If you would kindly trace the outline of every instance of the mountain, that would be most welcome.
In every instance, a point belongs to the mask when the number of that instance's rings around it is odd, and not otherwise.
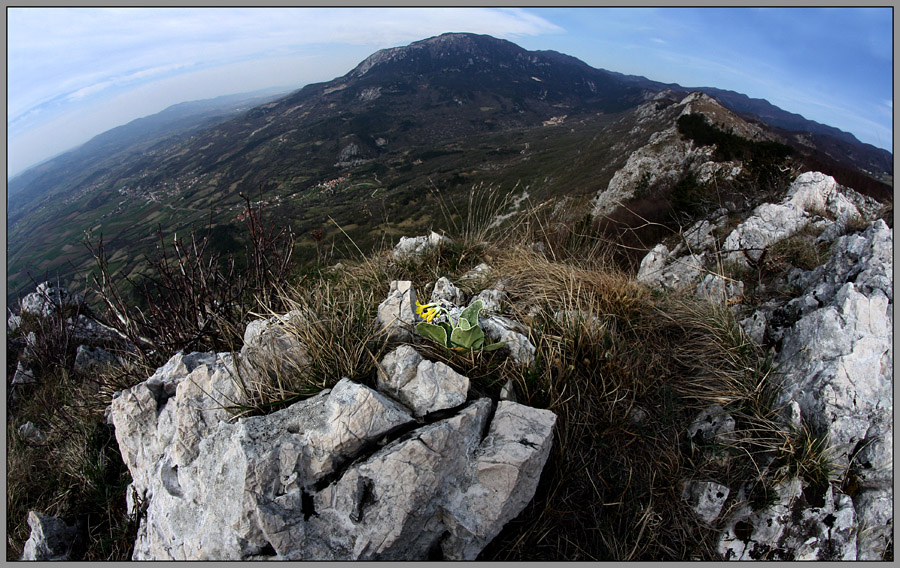
[[[752,98],[733,91],[707,87],[702,87],[690,90],[699,90],[713,97],[733,111],[747,118],[759,121],[797,143],[825,153],[831,158],[849,167],[856,168],[874,174],[893,173],[893,157],[891,152],[860,141],[853,135],[836,128],[806,119],[801,115],[782,110],[764,99]]]
[[[448,34],[377,52],[344,75],[328,82],[308,85],[284,97],[239,112],[237,103],[228,119],[214,112],[189,124],[175,119],[179,108],[152,121],[134,123],[111,132],[10,182],[8,297],[14,297],[42,275],[61,275],[64,281],[90,270],[93,262],[80,242],[85,234],[102,234],[115,276],[138,275],[144,253],[155,250],[158,226],[168,235],[203,229],[215,250],[231,252],[242,238],[245,196],[256,200],[275,225],[289,224],[298,236],[297,259],[315,258],[320,239],[348,233],[362,249],[384,238],[444,223],[442,208],[479,184],[525,199],[569,199],[571,208],[584,207],[604,188],[633,152],[645,146],[656,132],[673,127],[672,117],[653,113],[686,97],[689,91],[647,79],[593,68],[578,59],[552,51],[528,51],[508,41],[475,34]],[[795,133],[766,127],[765,120],[744,114],[768,139],[792,143],[801,155],[875,184],[871,192],[890,200],[891,188],[866,176],[849,156],[861,156],[859,146],[826,132],[809,135],[799,144]],[[886,163],[877,174],[892,176]],[[181,126],[167,131],[166,123]]]
[[[222,96],[209,99],[185,102],[173,105],[156,114],[140,118],[102,133],[76,148],[44,161],[9,180],[7,190],[8,199],[28,188],[33,197],[41,197],[44,192],[56,190],[64,191],[67,184],[71,185],[82,175],[97,169],[101,164],[119,157],[120,152],[129,155],[138,154],[158,142],[172,136],[205,126],[247,110],[284,94],[288,90],[281,88]]]

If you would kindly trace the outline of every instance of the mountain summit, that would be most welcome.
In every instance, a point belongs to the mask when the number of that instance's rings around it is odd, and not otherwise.
[[[489,36],[463,33],[448,33],[402,47],[380,50],[365,60],[345,77],[358,79],[363,82],[415,77],[430,80],[427,86],[451,90],[460,97],[468,97],[471,92],[489,91],[501,95],[582,110],[594,107],[599,110],[616,111],[632,106],[641,99],[641,90],[609,72],[592,68],[578,59],[552,51],[528,51],[511,42]]]

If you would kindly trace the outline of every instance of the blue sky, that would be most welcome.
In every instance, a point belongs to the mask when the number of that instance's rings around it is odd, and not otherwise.
[[[180,102],[277,86],[296,87],[341,76],[372,52],[451,31],[482,33],[510,40],[527,49],[551,49],[580,58],[591,66],[688,86],[712,86],[766,99],[784,109],[852,133],[861,140],[892,151],[893,10],[888,8],[521,8],[501,9],[475,8],[193,8],[7,8],[8,176],[79,144],[108,129]]]

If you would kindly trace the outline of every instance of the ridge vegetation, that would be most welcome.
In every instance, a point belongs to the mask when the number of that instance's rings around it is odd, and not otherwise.
[[[129,559],[137,518],[124,514],[128,476],[102,412],[115,392],[144,380],[176,350],[238,350],[247,318],[297,310],[304,315],[288,331],[310,350],[311,366],[294,369],[274,366],[260,378],[242,383],[247,402],[230,410],[237,415],[268,413],[334,385],[343,376],[374,387],[377,361],[393,347],[373,324],[377,306],[390,279],[410,279],[423,295],[440,275],[456,279],[483,261],[495,268],[490,276],[461,285],[470,293],[502,282],[509,300],[502,310],[531,326],[531,340],[537,347],[535,364],[522,370],[497,352],[453,352],[419,337],[416,348],[472,379],[472,396],[498,397],[502,385],[512,380],[522,403],[552,410],[558,415],[552,452],[533,502],[482,552],[481,558],[499,560],[679,560],[715,559],[716,527],[700,520],[680,496],[682,480],[709,477],[737,481],[755,479],[760,506],[778,479],[755,478],[764,457],[776,455],[786,474],[798,471],[818,483],[827,483],[829,475],[824,447],[806,432],[786,432],[776,424],[772,405],[774,372],[768,359],[735,323],[731,311],[680,294],[652,292],[615,264],[608,240],[597,228],[561,220],[549,204],[537,205],[498,226],[494,223],[502,199],[493,187],[473,188],[467,209],[443,208],[454,244],[433,249],[417,262],[393,262],[388,245],[365,255],[350,241],[324,251],[318,263],[301,272],[289,273],[285,248],[272,247],[279,235],[248,203],[251,239],[259,248],[247,252],[250,259],[267,250],[269,262],[255,275],[257,285],[236,286],[229,274],[233,264],[220,264],[196,236],[184,237],[171,246],[174,259],[161,252],[143,290],[163,309],[139,313],[116,297],[116,282],[104,269],[95,290],[115,317],[107,320],[124,338],[137,338],[136,349],[118,352],[125,364],[93,377],[73,377],[63,363],[40,370],[41,381],[13,409],[8,435],[10,470],[25,473],[10,480],[8,559],[17,558],[28,532],[23,520],[30,509],[79,520],[84,539],[72,559]],[[712,403],[723,405],[739,423],[732,440],[709,453],[685,441],[684,428],[698,410]],[[71,360],[71,348],[36,319],[24,322],[17,333],[39,332],[37,344],[50,362]],[[47,443],[36,449],[25,444],[13,433],[27,420],[48,433]],[[66,314],[56,313],[49,321],[62,321]],[[96,260],[104,266],[102,247]]]

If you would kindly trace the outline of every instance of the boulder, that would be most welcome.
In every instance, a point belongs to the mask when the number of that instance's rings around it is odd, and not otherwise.
[[[88,374],[97,372],[117,363],[117,359],[114,355],[101,347],[90,347],[86,345],[79,345],[76,352],[76,356],[74,366],[74,370],[79,373]]]
[[[445,246],[451,245],[454,242],[449,238],[432,231],[429,235],[425,236],[409,237],[402,237],[392,251],[391,256],[395,261],[412,262],[417,262],[421,261],[424,255],[430,251]]]
[[[485,318],[479,318],[479,322],[486,336],[493,342],[505,342],[505,348],[513,359],[519,366],[529,366],[534,362],[536,349],[526,334],[528,330],[516,322],[501,316],[493,315]]]
[[[707,481],[691,481],[684,484],[682,492],[682,498],[686,500],[692,507],[697,516],[706,523],[712,523],[718,516],[730,493],[729,487],[715,482]]]
[[[46,440],[44,435],[33,423],[29,421],[19,427],[18,432],[20,436],[27,443],[31,445],[42,445]]]
[[[217,393],[227,400],[235,382],[224,371],[235,365],[230,355],[206,353],[175,356],[150,378],[113,399],[110,414],[124,459],[131,472],[136,494],[147,507],[138,531],[133,559],[421,560],[436,556],[451,559],[472,559],[531,500],[552,443],[553,413],[502,400],[494,412],[489,398],[475,401],[453,410],[445,408],[439,419],[417,421],[400,404],[365,386],[343,379],[331,389],[268,415],[234,419],[210,399],[202,399],[200,393]],[[402,346],[384,358],[390,376],[415,380],[424,361],[410,346]]]
[[[466,401],[470,379],[458,373],[442,362],[433,362],[423,358],[415,349],[408,345],[402,345],[384,357],[381,365],[385,373],[378,376],[378,390],[401,402],[411,409],[416,417],[421,417],[433,412],[459,406]]]
[[[29,511],[27,520],[31,530],[29,538],[25,544],[21,560],[32,561],[63,561],[68,560],[68,556],[77,539],[77,531],[75,526],[68,525],[59,518],[42,514],[35,511]]]
[[[43,282],[37,286],[36,291],[25,296],[21,302],[21,313],[31,313],[43,317],[47,317],[58,309],[63,309],[69,307],[76,307],[82,305],[84,301],[82,296],[75,294],[70,294],[66,288],[47,282]]]
[[[441,277],[436,282],[433,289],[429,303],[446,302],[456,305],[465,305],[465,293],[455,285],[446,277]]]
[[[412,330],[417,322],[417,317],[415,312],[416,294],[411,281],[391,281],[388,296],[378,307],[376,321],[379,328],[385,332],[388,338],[403,341],[411,339],[413,334]]]
[[[244,341],[241,351],[241,358],[249,363],[250,368],[275,370],[286,375],[296,374],[310,363],[306,348],[300,341],[296,330],[305,323],[300,311],[294,310],[282,315],[275,315],[267,319],[257,319],[249,323],[245,328]]]

